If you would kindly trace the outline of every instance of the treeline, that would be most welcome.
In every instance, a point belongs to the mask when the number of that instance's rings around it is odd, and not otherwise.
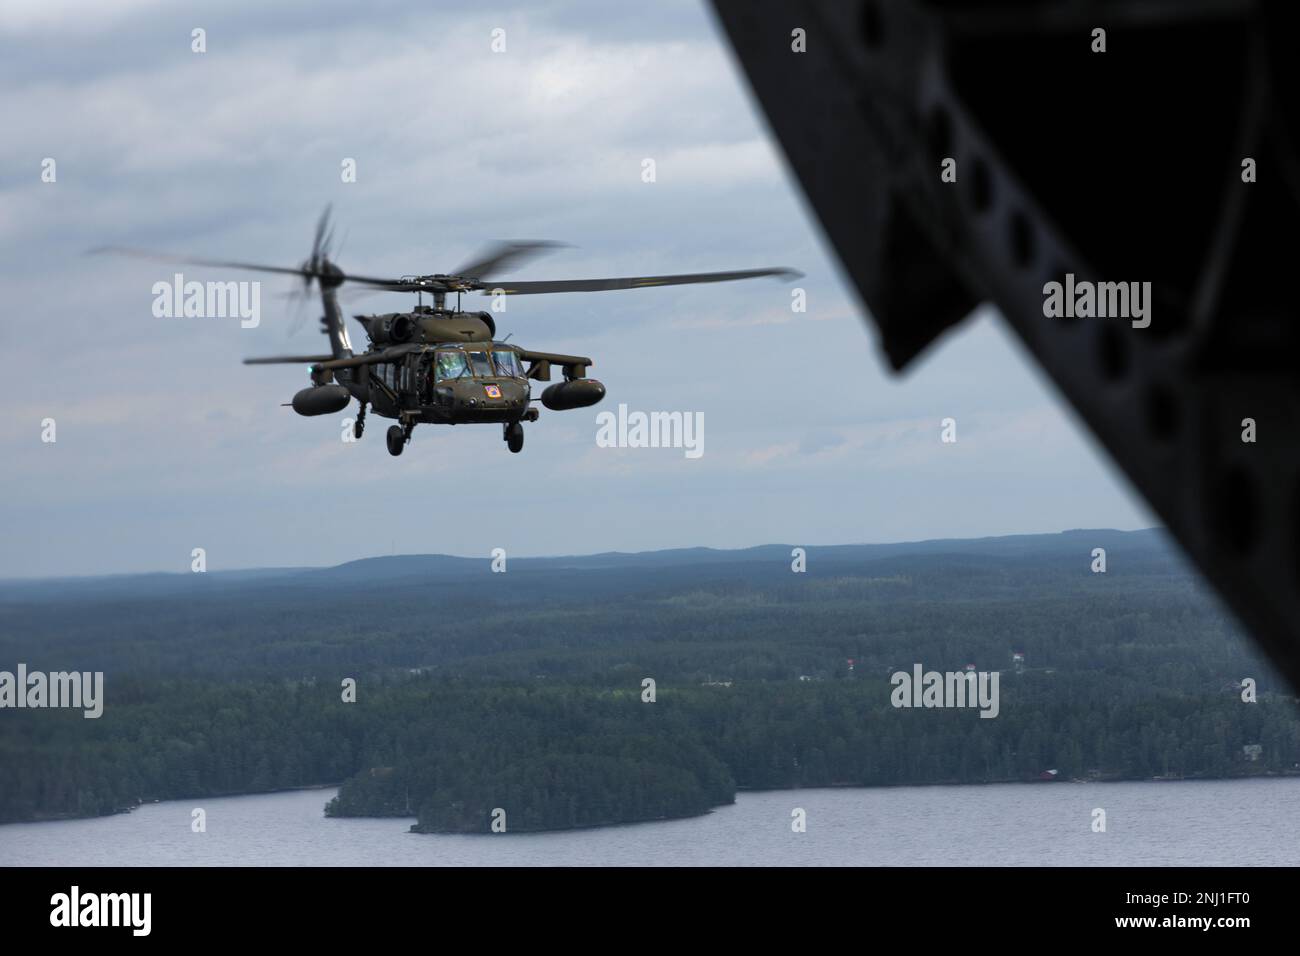
[[[97,583],[68,591],[50,583],[26,593],[0,587],[0,669],[105,670],[104,715],[88,721],[78,712],[0,710],[0,822],[107,813],[147,800],[186,799],[342,782],[331,814],[415,816],[420,830],[485,831],[498,809],[512,832],[685,816],[731,801],[737,788],[995,782],[1056,777],[1109,779],[1293,772],[1300,768],[1300,732],[1293,700],[1202,586],[1150,537],[1108,539],[1108,573],[1088,572],[1089,532],[1012,552],[902,553],[864,559],[851,550],[809,554],[808,573],[794,575],[782,553],[652,563],[621,556],[607,568],[535,562],[501,575],[460,570],[453,581],[401,576],[402,559],[299,578],[218,582]],[[889,674],[916,664],[942,672],[970,665],[1001,673],[999,717],[980,720],[976,711],[891,708]],[[1241,680],[1257,682],[1259,703],[1241,701]],[[343,679],[357,680],[356,702],[342,702]],[[641,701],[643,679],[657,681],[656,702]]]
[[[22,711],[0,725],[1,821],[106,813],[152,799],[188,799],[344,781],[328,812],[340,816],[416,816],[419,830],[487,831],[494,811],[504,809],[509,831],[563,828],[686,816],[732,801],[736,789],[1032,781],[1050,768],[1062,779],[1234,776],[1295,771],[1300,760],[1300,722],[1290,698],[1269,697],[1250,705],[1229,689],[1210,694],[1184,694],[1102,674],[1003,674],[999,717],[983,720],[976,710],[892,708],[889,683],[879,677],[657,688],[657,700],[644,703],[638,681],[614,688],[583,684],[487,684],[432,677],[359,682],[356,702],[345,703],[337,686],[269,682],[214,685],[181,682],[141,685],[97,722],[64,713]],[[1254,761],[1242,749],[1254,743],[1261,749]]]
[[[627,670],[682,684],[726,677],[749,681],[842,676],[850,657],[875,674],[916,662],[942,668],[974,663],[982,670],[1008,667],[1012,650],[1026,651],[1029,667],[1159,671],[1163,682],[1187,688],[1251,674],[1267,689],[1278,686],[1232,621],[1178,563],[1112,552],[1107,575],[1089,574],[1086,552],[1033,560],[974,555],[907,555],[848,567],[819,559],[814,549],[807,574],[791,574],[788,560],[675,567],[489,573],[453,581],[334,581],[329,589],[290,583],[210,589],[196,583],[184,594],[148,598],[100,594],[41,600],[0,599],[0,667],[22,661],[35,670],[102,670],[111,677],[233,679],[320,677],[326,679],[416,668],[464,678],[601,681]]]

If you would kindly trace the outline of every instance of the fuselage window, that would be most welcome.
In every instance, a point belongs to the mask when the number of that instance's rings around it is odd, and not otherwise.
[[[437,376],[439,380],[455,379],[465,374],[467,367],[464,353],[457,351],[445,351],[437,353],[436,365],[437,371]]]
[[[515,351],[496,351],[492,354],[499,376],[522,377],[522,372]]]
[[[494,373],[486,352],[470,352],[469,357],[473,370],[473,374],[478,377],[491,377]]]

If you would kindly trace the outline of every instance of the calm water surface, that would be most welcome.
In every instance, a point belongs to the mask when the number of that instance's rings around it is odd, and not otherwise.
[[[736,803],[700,818],[562,833],[449,836],[410,834],[410,820],[326,819],[321,812],[333,789],[144,805],[130,814],[95,819],[0,826],[0,865],[365,865],[369,866],[558,865],[1300,865],[1300,778],[1238,781],[803,790],[740,794]],[[191,809],[206,809],[207,833],[191,833]],[[807,832],[791,832],[791,811],[798,806],[807,812]],[[1107,833],[1091,832],[1092,810],[1106,810]]]

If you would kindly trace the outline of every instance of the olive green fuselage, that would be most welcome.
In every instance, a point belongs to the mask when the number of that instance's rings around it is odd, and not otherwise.
[[[507,345],[491,342],[478,342],[467,345],[458,342],[439,345],[413,345],[395,360],[352,370],[368,376],[369,381],[349,390],[360,399],[358,392],[364,390],[375,413],[388,418],[407,418],[417,422],[453,424],[518,421],[529,409],[530,387],[516,350]],[[440,374],[439,365],[446,367],[449,356],[457,360],[456,369],[449,374]],[[500,359],[510,355],[519,371],[515,375]]]
[[[538,416],[531,407],[530,379],[549,381],[552,363],[564,370],[565,384],[551,388],[547,406],[558,410],[594,404],[605,394],[599,382],[585,378],[590,358],[534,352],[494,340],[495,324],[490,313],[421,308],[413,312],[355,317],[364,325],[371,341],[370,349],[333,364],[335,381],[380,416],[414,424],[512,423]]]

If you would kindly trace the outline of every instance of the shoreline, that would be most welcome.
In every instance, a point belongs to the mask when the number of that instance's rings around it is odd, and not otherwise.
[[[814,786],[756,787],[737,787],[734,795],[821,790],[877,790],[926,787],[947,788],[1048,784],[1194,783],[1271,779],[1300,778],[1300,769],[1286,771],[1276,771],[1218,776],[1178,776],[1073,778],[1041,780],[1012,779],[971,782],[896,783],[863,785],[848,783],[833,783]],[[147,805],[161,803],[184,803],[196,800],[225,799],[337,789],[342,783],[319,783],[267,790],[237,791],[191,797],[145,800],[133,806],[101,814],[48,816],[1,822],[0,827],[103,819],[131,813]],[[507,833],[528,834],[574,832],[700,818],[735,803],[734,796],[732,801],[717,804],[701,812],[679,816],[613,821],[568,827],[508,830]],[[405,816],[352,814],[346,815],[326,815],[322,806],[322,819],[357,820],[419,820],[415,815]],[[495,835],[478,831],[418,829],[418,822],[411,825],[407,832],[418,835]]]

